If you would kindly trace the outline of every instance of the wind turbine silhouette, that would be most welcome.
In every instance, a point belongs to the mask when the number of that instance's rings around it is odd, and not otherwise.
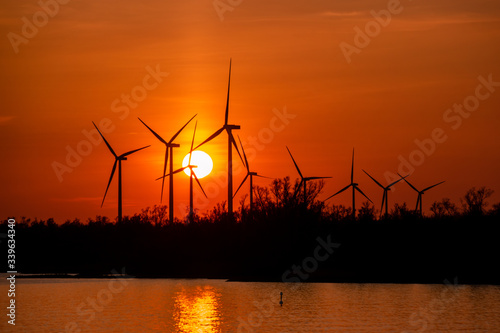
[[[253,208],[253,176],[264,178],[271,179],[270,177],[261,176],[255,172],[251,172],[249,166],[249,164],[240,138],[238,135],[238,139],[240,143],[240,145],[242,149],[243,154],[245,163],[244,163],[247,170],[247,173],[243,180],[234,194],[233,198],[235,197],[239,190],[248,178],[249,176],[250,178],[250,212],[252,212]]]
[[[405,178],[409,176],[408,175],[397,180],[386,186],[385,187],[374,178],[370,175],[363,169],[361,170],[366,174],[379,186],[383,189],[383,196],[380,215],[382,216],[382,212],[384,207],[384,202],[385,204],[385,216],[389,215],[388,214],[388,192],[393,185],[394,185]]]
[[[118,163],[118,222],[122,222],[122,172],[121,161],[127,160],[127,156],[146,148],[151,145],[146,146],[130,151],[118,156],[114,151],[108,142],[104,137],[94,122],[92,122],[95,127],[106,144],[108,148],[115,158],[115,160],[105,193],[102,201],[101,206],[102,207],[108,190],[114,175]]]
[[[207,196],[196,174],[193,169],[197,167],[196,165],[192,165],[191,162],[192,155],[195,136],[197,125],[196,121],[195,125],[191,147],[189,154],[188,165],[172,172],[173,173],[162,177],[157,178],[156,180],[163,179],[168,176],[172,176],[173,174],[181,172],[188,168],[190,169],[190,209],[188,218],[190,222],[193,222],[194,213],[193,202],[193,178],[195,179],[206,198]]]
[[[418,193],[418,194],[415,211],[419,211],[419,212],[422,217],[422,197],[424,193],[428,190],[445,182],[446,181],[442,181],[426,188],[420,191],[409,182],[405,179],[404,179],[407,184],[414,190]],[[402,176],[398,173],[399,176],[401,177]]]
[[[173,201],[174,203],[173,176],[173,149],[181,146],[173,142],[176,138],[181,132],[190,122],[196,115],[196,114],[168,141],[165,140],[145,123],[145,122],[138,118],[155,136],[160,141],[166,146],[162,181],[161,192],[161,202],[163,196],[164,184],[169,156],[170,153],[169,175],[170,173],[169,182],[169,221],[173,223],[174,216]]]
[[[354,148],[353,150],[352,157],[351,178],[351,183],[339,191],[332,195],[326,199],[324,200],[326,201],[340,193],[341,193],[346,190],[350,187],[352,187],[352,215],[353,221],[355,218],[356,211],[355,208],[355,191],[357,191],[360,193],[371,202],[373,203],[362,191],[358,186],[359,185],[358,183],[354,183],[353,173],[354,167]]]
[[[307,207],[307,196],[306,187],[307,181],[312,180],[323,179],[330,178],[332,177],[304,177],[301,172],[290,151],[288,147],[286,145],[286,147],[299,174],[301,178],[301,181],[294,194],[294,198],[298,192],[299,191],[301,186],[303,185],[303,189],[304,203]]]
[[[226,107],[225,114],[225,121],[223,126],[195,148],[195,150],[201,146],[212,140],[219,135],[225,130],[228,135],[228,210],[229,216],[232,216],[233,210],[233,184],[232,159],[232,147],[234,146],[243,164],[244,164],[243,160],[231,130],[236,130],[240,129],[240,125],[234,125],[228,124],[229,106],[230,87],[231,71],[231,66],[232,60],[230,60],[229,74],[228,87]]]

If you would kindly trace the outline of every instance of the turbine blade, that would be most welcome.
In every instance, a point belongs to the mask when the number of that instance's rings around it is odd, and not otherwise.
[[[193,149],[194,142],[196,130],[197,128],[197,123],[196,121],[194,130],[193,135],[193,137],[191,145],[191,150],[190,148],[189,156],[188,165],[191,165],[191,161]]]
[[[326,199],[324,201],[328,200],[333,197],[348,189],[348,188],[352,186],[352,184],[350,184],[348,185],[342,189],[337,192]]]
[[[228,134],[232,143],[232,146],[233,144],[243,164],[245,165],[245,162],[244,162],[242,157],[239,151],[238,147],[234,138],[234,137],[230,131],[228,131]]]
[[[249,167],[248,161],[245,153],[244,148],[243,146],[240,138],[238,134],[238,139],[240,143],[240,147],[241,146],[244,158],[244,163],[247,169],[248,174],[250,172]]]
[[[138,117],[139,120],[154,134],[162,143],[167,144],[167,142],[158,134],[152,129],[143,121]]]
[[[95,127],[99,133],[101,137],[102,137],[108,148],[115,158],[117,158],[117,155],[116,154],[110,145],[104,137],[94,122],[92,122]]]
[[[115,172],[118,161],[119,160],[115,159],[112,170],[105,193],[102,201],[101,206],[102,207],[106,196],[111,183]]]
[[[198,122],[197,120],[194,126],[193,136],[193,140],[191,142],[191,150],[189,150],[189,158],[188,165],[191,165],[191,157],[193,154],[194,137],[196,134],[196,127],[198,126]]]
[[[205,144],[210,141],[216,137],[220,134],[222,133],[222,131],[226,128],[222,127],[214,133],[204,141],[200,144],[194,148],[194,150],[198,149],[201,146]]]
[[[233,198],[235,197],[239,190],[245,182],[247,179],[249,175],[248,173],[244,178],[243,180],[237,189],[233,196]]]
[[[410,182],[405,179],[405,178],[409,176],[404,177],[402,176],[398,173],[399,176],[404,179],[405,182],[412,188],[417,192],[419,192]]]
[[[363,169],[361,170],[366,174],[378,185],[382,188],[384,188],[384,186],[383,186],[375,179],[370,175]]]
[[[405,178],[409,176],[410,175],[406,175],[408,176],[402,177],[399,179],[388,185],[387,188],[390,188],[391,187]]]
[[[161,177],[156,178],[155,180],[157,180],[164,179],[164,178],[172,175],[183,171],[187,168],[189,167],[187,166],[185,167],[183,167],[174,171],[173,172]]]
[[[121,157],[125,157],[132,154],[136,152],[144,149],[150,147],[150,145],[147,146],[146,146],[130,151],[125,153],[119,156]]]
[[[195,135],[197,127],[197,121],[196,121],[194,130],[193,135],[192,144],[191,142],[191,147],[190,151],[192,152],[193,150]]]
[[[179,130],[170,140],[169,143],[172,143],[175,139],[181,132],[190,122],[193,119],[198,115],[196,114]]]
[[[272,177],[268,177],[256,174],[254,176],[262,178],[270,179],[274,179]]]
[[[288,147],[286,146],[287,149],[289,153],[296,168],[299,174],[302,179],[304,178],[299,168],[292,155]]]
[[[446,181],[441,181],[443,182],[440,182],[428,187],[421,191],[423,193],[428,190],[445,182]]]
[[[333,177],[306,177],[307,180],[311,180],[324,179],[328,179]]]
[[[192,172],[192,174],[194,177],[199,186],[203,193],[206,198],[208,198],[198,178],[194,172]]]
[[[227,98],[225,114],[225,120],[224,125],[227,125],[228,123],[228,118],[229,106],[230,88],[231,73],[231,69],[232,59],[230,59],[229,74],[228,87]]]
[[[354,149],[353,147],[352,160],[351,175],[351,183],[353,183],[353,178],[354,162]]]
[[[366,198],[371,202],[374,203],[370,200],[372,199],[370,199],[363,193],[361,189],[360,189],[356,186],[354,186],[357,191],[359,192]]]

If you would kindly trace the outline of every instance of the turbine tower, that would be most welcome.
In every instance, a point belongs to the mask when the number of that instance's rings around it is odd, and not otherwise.
[[[172,175],[183,171],[188,168],[190,169],[190,209],[188,218],[190,222],[193,222],[194,215],[193,200],[193,178],[195,179],[204,195],[207,196],[196,174],[193,169],[197,167],[196,165],[192,165],[191,162],[192,152],[194,151],[193,148],[195,136],[197,125],[196,121],[195,125],[191,147],[189,155],[188,165],[174,171],[170,174],[158,178],[155,180],[163,179],[168,176],[172,177]]]
[[[225,118],[224,125],[218,130],[195,148],[194,150],[198,149],[201,146],[212,140],[219,135],[225,130],[228,136],[228,210],[229,216],[232,216],[233,210],[233,184],[232,155],[232,147],[234,146],[243,164],[244,164],[243,160],[233,135],[231,131],[240,129],[240,125],[234,125],[228,124],[229,106],[230,87],[231,71],[231,60],[230,62],[229,73],[228,88],[226,105],[225,114]]]
[[[371,202],[373,203],[362,191],[359,187],[358,185],[360,185],[358,183],[354,183],[354,178],[353,174],[354,170],[354,148],[353,150],[352,157],[351,178],[351,183],[339,191],[332,195],[326,199],[324,200],[326,201],[340,193],[341,193],[346,190],[350,187],[352,187],[352,215],[353,221],[355,218],[356,211],[355,208],[355,192],[357,191],[360,193]]]
[[[291,157],[294,164],[301,178],[301,180],[298,187],[297,188],[296,192],[294,194],[294,198],[302,185],[303,185],[303,197],[304,203],[307,207],[307,196],[306,187],[307,181],[312,180],[323,179],[330,178],[332,177],[304,177],[301,172],[290,151],[288,147],[286,145],[288,152]]]
[[[422,207],[422,197],[424,193],[428,190],[445,182],[446,181],[442,181],[426,188],[420,191],[405,179],[404,179],[407,184],[414,190],[418,193],[415,211],[419,211],[420,216],[423,216]],[[401,177],[402,176],[398,173],[399,176]]]
[[[261,176],[255,172],[251,172],[249,166],[249,164],[240,138],[238,135],[238,139],[240,143],[242,150],[244,158],[245,166],[247,170],[247,173],[243,180],[234,194],[233,198],[235,197],[239,190],[248,178],[249,176],[250,178],[250,212],[254,211],[253,210],[253,176],[271,179],[270,177]]]
[[[121,169],[122,171],[121,161],[127,160],[127,156],[132,154],[138,151],[149,147],[149,145],[130,151],[118,156],[104,137],[94,122],[92,122],[95,127],[106,144],[108,148],[115,158],[115,160],[105,193],[102,201],[101,206],[102,207],[108,190],[114,175],[118,163],[118,222],[122,222],[122,174]]]
[[[380,215],[382,216],[382,212],[384,207],[384,202],[385,204],[385,216],[389,215],[388,214],[388,192],[393,185],[394,185],[408,176],[402,177],[401,178],[386,186],[385,187],[374,178],[370,175],[363,169],[362,169],[364,173],[368,175],[375,183],[383,189],[383,197],[381,207]]]
[[[174,208],[173,210],[174,202],[173,168],[173,149],[181,146],[173,142],[181,132],[190,122],[197,115],[195,114],[168,142],[165,140],[145,123],[145,122],[138,118],[155,136],[160,141],[166,146],[163,173],[161,191],[161,198],[160,202],[162,202],[163,192],[164,188],[164,184],[169,156],[170,154],[169,175],[170,173],[169,182],[169,206],[168,204],[169,212],[169,220],[172,224],[174,217]]]

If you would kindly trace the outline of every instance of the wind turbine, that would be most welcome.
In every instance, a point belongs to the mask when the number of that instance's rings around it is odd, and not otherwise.
[[[393,185],[394,185],[408,176],[402,177],[401,178],[386,186],[385,187],[382,185],[375,179],[370,175],[363,169],[362,169],[375,183],[383,189],[383,197],[381,207],[381,213],[380,213],[382,216],[382,211],[384,207],[384,202],[385,204],[385,216],[389,215],[388,214],[388,192]]]
[[[355,211],[356,213],[355,206],[355,192],[357,191],[360,193],[371,202],[373,203],[362,191],[358,186],[359,185],[358,183],[354,183],[353,173],[354,167],[354,148],[353,150],[352,157],[351,178],[351,183],[339,191],[327,198],[325,201],[348,189],[350,187],[352,187],[352,215],[353,221],[355,218]]]
[[[225,130],[228,135],[228,210],[229,216],[232,216],[233,210],[233,199],[232,158],[232,146],[234,146],[239,155],[242,162],[244,164],[243,160],[231,130],[236,130],[240,129],[240,125],[234,125],[228,124],[229,104],[230,89],[231,67],[231,61],[230,59],[229,76],[228,87],[226,107],[225,114],[225,121],[223,126],[195,148],[195,150],[206,143],[212,140],[219,135]]]
[[[304,203],[306,205],[307,196],[306,187],[307,181],[312,180],[323,179],[330,178],[332,177],[303,177],[303,176],[300,170],[291,153],[288,147],[286,146],[287,149],[298,172],[301,178],[301,181],[295,193],[294,192],[294,197],[299,190],[302,185],[303,185],[303,189]]]
[[[245,182],[249,176],[250,178],[250,212],[252,212],[253,208],[253,176],[271,179],[270,177],[261,176],[255,172],[251,172],[249,166],[247,158],[240,138],[238,135],[238,139],[240,143],[240,145],[242,149],[243,154],[246,168],[247,169],[247,173],[243,180],[234,194],[233,198],[235,197],[239,190]]]
[[[163,172],[161,192],[161,203],[163,195],[164,184],[169,156],[170,153],[169,175],[170,173],[169,182],[169,221],[173,223],[174,216],[173,201],[174,203],[173,178],[173,149],[181,146],[173,142],[176,138],[181,132],[190,122],[196,115],[196,114],[171,138],[168,142],[165,140],[145,123],[145,122],[138,118],[155,136],[157,138],[166,146],[165,157]]]
[[[415,211],[417,211],[417,209],[422,217],[422,197],[424,193],[428,190],[445,182],[446,181],[442,181],[426,188],[420,191],[405,179],[404,179],[407,184],[418,193],[417,201]],[[399,176],[401,177],[402,176],[398,173]]]
[[[111,152],[115,158],[115,160],[105,193],[102,201],[101,206],[102,207],[108,190],[114,175],[116,167],[118,163],[118,222],[122,222],[122,174],[121,169],[122,171],[121,162],[127,160],[127,156],[132,154],[138,151],[149,147],[149,145],[130,151],[118,156],[104,137],[94,122],[92,122],[95,127]]]
[[[197,122],[196,121],[195,125],[191,147],[189,154],[189,156],[188,165],[176,170],[172,172],[174,173],[155,179],[158,180],[164,178],[167,176],[171,176],[173,174],[181,172],[188,168],[190,169],[190,208],[189,217],[188,217],[190,222],[193,222],[194,211],[193,206],[193,178],[195,179],[199,186],[206,198],[207,196],[198,178],[193,170],[193,169],[197,167],[196,165],[192,165],[191,162],[192,152],[194,151],[193,148],[195,136],[197,126]]]

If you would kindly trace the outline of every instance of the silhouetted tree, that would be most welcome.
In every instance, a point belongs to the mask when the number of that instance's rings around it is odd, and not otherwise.
[[[326,206],[326,213],[330,218],[333,221],[340,221],[348,219],[350,219],[352,215],[352,209],[351,207],[347,207],[343,205],[334,205],[330,206]]]
[[[438,218],[454,216],[458,214],[458,209],[454,203],[448,198],[443,198],[440,202],[437,201],[433,203],[430,209],[433,214],[432,216]]]
[[[358,211],[358,219],[360,220],[367,221],[371,221],[375,220],[376,212],[376,210],[374,206],[368,201],[364,201],[361,207]]]
[[[274,205],[271,199],[270,191],[267,187],[255,186],[254,189],[254,208],[259,211],[267,211],[271,210]]]
[[[497,204],[494,204],[492,209],[489,212],[489,214],[493,216],[500,217],[500,203],[495,203]]]
[[[210,210],[204,215],[203,220],[207,222],[214,223],[216,223],[227,222],[228,218],[227,201],[223,201],[222,203],[218,203]],[[234,212],[232,217],[237,217],[236,212]]]
[[[290,177],[286,176],[286,177],[282,179],[280,178],[274,179],[272,183],[271,182],[271,187],[270,191],[276,203],[276,206],[279,207],[289,206],[293,197],[293,192],[291,188]]]
[[[416,211],[408,208],[408,207],[405,201],[403,204],[394,203],[394,208],[392,209],[390,214],[391,218],[400,220],[411,219],[415,218],[416,217],[420,214]]]
[[[324,188],[325,182],[322,178],[321,180],[314,181],[310,181],[307,183],[306,194],[306,199],[308,206],[312,209],[319,209],[317,208],[324,206],[318,202],[317,203],[317,198]]]
[[[154,205],[153,208],[147,207],[144,209],[142,209],[140,216],[142,220],[147,221],[148,221],[156,226],[162,226],[166,224],[167,222],[169,223],[173,223],[173,221],[168,221],[167,215],[168,211],[167,209],[167,205]]]
[[[483,215],[488,204],[489,203],[485,200],[495,192],[493,190],[485,187],[482,187],[477,190],[473,187],[467,191],[465,195],[463,200],[461,200],[463,208],[465,214],[474,215]]]

